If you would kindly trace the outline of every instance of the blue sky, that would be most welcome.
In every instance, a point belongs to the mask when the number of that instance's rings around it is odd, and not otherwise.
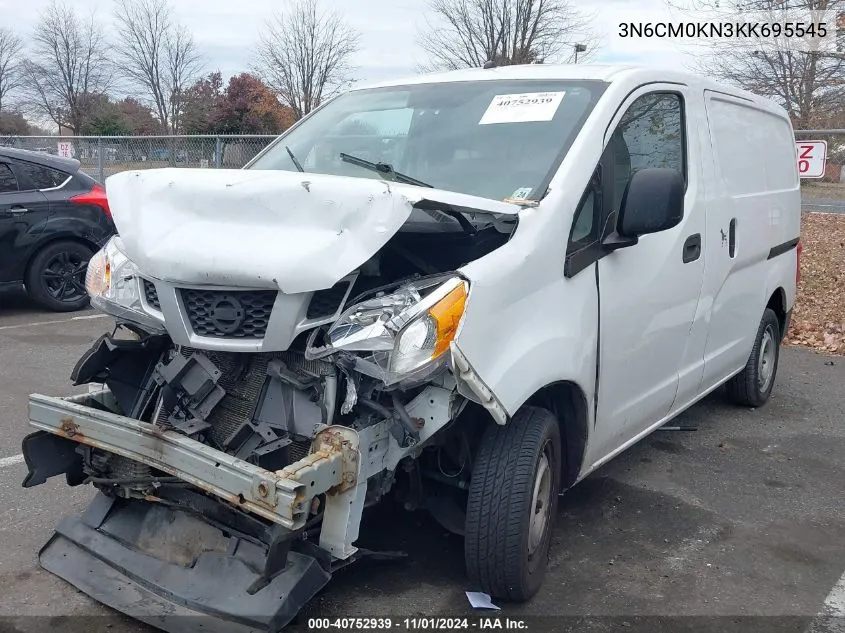
[[[416,65],[424,59],[416,43],[420,27],[424,26],[425,0],[358,0],[351,2],[340,0],[323,0],[324,6],[337,8],[361,34],[362,48],[353,61],[359,82],[375,81],[416,74]],[[248,69],[254,57],[254,46],[263,23],[272,12],[286,4],[286,0],[171,0],[180,21],[190,28],[205,59],[207,72],[218,69],[226,76]],[[620,20],[664,20],[670,17],[663,0],[572,0],[574,4],[595,14],[594,28],[605,37],[596,61],[605,62],[630,62],[681,68],[689,65],[689,58],[674,44],[655,39],[624,40],[615,36]],[[0,11],[5,25],[26,36],[38,19],[39,13],[49,4],[49,0],[0,0]],[[81,12],[96,11],[97,17],[107,25],[110,21],[112,0],[73,0],[72,4]]]

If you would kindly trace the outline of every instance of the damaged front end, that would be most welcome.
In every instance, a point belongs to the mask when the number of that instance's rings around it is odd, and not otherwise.
[[[301,288],[280,257],[258,275],[255,256],[241,267],[185,264],[204,246],[196,239],[183,244],[183,260],[169,274],[150,257],[152,232],[131,215],[136,233],[127,243],[116,237],[90,261],[87,283],[93,306],[117,318],[116,330],[99,338],[72,370],[73,383],[92,385],[88,394],[67,398],[31,395],[28,418],[36,431],[23,441],[28,488],[63,473],[69,485],[92,484],[100,492],[81,516],[65,518],[40,554],[41,565],[111,607],[167,630],[185,629],[172,615],[214,615],[202,630],[279,630],[327,583],[333,571],[365,555],[392,556],[356,548],[362,509],[399,490],[407,508],[421,506],[419,490],[427,461],[437,466],[428,470],[457,490],[467,489],[467,441],[451,428],[467,404],[452,369],[455,340],[471,287],[458,269],[506,242],[514,224],[499,202],[491,209],[466,207],[467,198],[414,200],[380,182],[368,181],[344,203],[363,212],[381,194],[387,207],[406,211],[405,222],[376,238],[340,227],[338,244],[326,243],[324,257],[359,238],[353,268],[312,275],[312,287]],[[331,178],[314,176],[306,187],[287,172],[259,182],[283,201],[316,195]],[[124,177],[138,186],[132,201],[154,198],[160,184],[154,172]],[[212,197],[231,186],[219,173],[207,194]],[[122,206],[111,203],[120,231]],[[174,229],[186,231],[183,218],[172,220]],[[255,200],[247,191],[240,200]]]

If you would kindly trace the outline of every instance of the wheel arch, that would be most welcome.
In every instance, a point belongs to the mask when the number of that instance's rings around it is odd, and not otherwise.
[[[564,446],[561,479],[561,491],[571,486],[577,481],[582,468],[587,443],[589,414],[589,409],[586,395],[579,385],[572,381],[564,380],[551,383],[538,390],[526,401],[525,405],[544,407],[557,417]]]
[[[787,325],[787,303],[785,290],[779,286],[774,291],[769,298],[766,307],[773,310],[777,317],[780,329],[781,339],[786,335],[785,329]]]

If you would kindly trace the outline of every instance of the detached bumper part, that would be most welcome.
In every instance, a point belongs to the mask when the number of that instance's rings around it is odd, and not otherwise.
[[[277,632],[290,622],[298,612],[330,579],[330,573],[311,556],[294,551],[288,552],[285,569],[252,595],[246,590],[261,578],[260,569],[265,554],[259,545],[227,535],[220,530],[179,510],[137,501],[113,503],[101,493],[83,515],[63,518],[52,538],[39,553],[40,565],[100,602],[141,621],[166,631],[216,633]]]
[[[326,427],[315,440],[317,451],[279,472],[272,472],[217,450],[176,432],[163,430],[154,425],[82,404],[99,398],[107,398],[111,395],[106,391],[66,399],[34,394],[29,399],[29,416],[32,427],[149,465],[181,479],[232,504],[292,530],[302,528],[307,520],[311,498],[338,486],[344,489],[355,486],[359,477],[358,462],[358,433],[345,427]]]
[[[369,475],[381,470],[388,432],[380,424],[359,433],[348,427],[325,426],[315,435],[310,454],[279,471],[269,471],[174,432],[104,410],[114,405],[112,394],[107,390],[65,399],[34,394],[29,399],[30,425],[38,429],[24,440],[22,448],[29,471],[24,486],[34,486],[64,472],[70,483],[78,483],[82,475],[77,446],[86,445],[140,462],[192,484],[194,488],[153,491],[142,499],[114,499],[101,493],[81,516],[65,517],[38,557],[42,566],[102,603],[164,630],[231,633],[251,631],[279,632],[328,581],[335,561],[352,560]],[[326,493],[319,547],[312,541],[302,539],[300,531],[306,525],[313,496]],[[359,442],[365,445],[367,468],[362,469]]]

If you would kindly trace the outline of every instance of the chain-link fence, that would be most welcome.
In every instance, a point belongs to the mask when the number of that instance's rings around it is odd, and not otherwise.
[[[206,136],[128,136],[100,137],[16,136],[0,137],[0,146],[8,146],[62,155],[70,155],[80,160],[83,170],[101,182],[110,175],[124,170],[168,167],[241,168],[246,164],[276,137],[271,135],[210,135]],[[845,214],[845,129],[797,130],[799,168],[802,172],[802,197],[804,210],[829,212]]]
[[[802,206],[805,211],[814,211],[845,214],[845,129],[822,129],[820,130],[796,130],[796,138],[798,149],[799,170],[802,174]]]
[[[125,170],[170,167],[218,168],[241,168],[277,137],[270,135],[223,135],[209,136],[195,135],[191,136],[120,136],[107,137],[85,136],[66,137],[52,136],[12,136],[0,137],[0,146],[32,150],[58,155],[74,157],[80,161],[82,170],[101,182],[108,176]]]

